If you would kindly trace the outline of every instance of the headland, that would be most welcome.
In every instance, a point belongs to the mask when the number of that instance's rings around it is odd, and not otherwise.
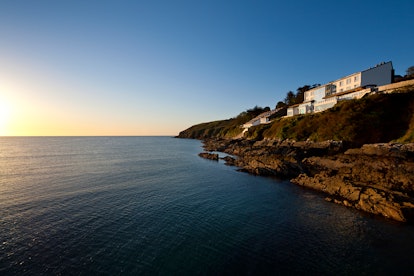
[[[226,157],[226,164],[237,166],[241,170],[252,174],[287,179],[292,183],[319,191],[326,195],[326,200],[376,215],[403,222],[414,222],[414,89],[410,88],[401,92],[370,95],[361,99],[342,101],[326,111],[314,114],[308,114],[291,117],[281,116],[265,124],[253,126],[241,136],[243,129],[241,125],[256,115],[245,112],[232,119],[201,124],[189,128],[178,135],[179,138],[190,138],[203,140],[206,153],[216,151],[228,153],[236,158]],[[210,158],[214,156],[205,153],[203,157]]]

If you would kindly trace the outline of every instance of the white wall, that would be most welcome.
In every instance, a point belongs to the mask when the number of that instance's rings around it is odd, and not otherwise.
[[[325,95],[325,87],[327,86],[323,85],[325,86],[320,86],[316,88],[309,90],[304,93],[304,101],[306,102],[314,100],[315,101],[320,101]]]
[[[313,112],[313,106],[310,102],[306,103],[300,104],[298,110],[299,110],[299,114],[305,114]]]
[[[269,122],[269,118],[267,117],[264,117],[260,118],[260,124],[264,124],[268,122]]]
[[[362,97],[371,92],[371,88],[367,88],[365,89],[351,93],[343,95],[338,97],[338,100],[343,100],[358,99],[362,98]]]
[[[337,101],[336,97],[332,97],[325,100],[323,100],[314,104],[314,112],[320,112],[330,108],[334,106],[337,102]]]
[[[305,92],[304,97],[304,103],[298,106],[288,108],[287,112],[287,116],[293,116],[299,114],[304,114],[314,112],[319,112],[333,107],[337,102],[337,97],[331,97],[324,99],[327,92],[327,85],[333,85],[336,87],[336,91],[332,95],[370,84],[383,85],[391,83],[392,79],[393,70],[391,61],[386,63],[383,63],[364,71],[355,73],[324,85]],[[359,98],[370,92],[370,89],[366,90],[363,90],[340,96],[340,100],[344,99]],[[313,105],[309,102],[314,101]]]
[[[315,89],[314,94],[314,100],[317,101],[321,101],[325,95],[325,86]]]
[[[361,86],[361,72],[360,72],[353,74],[343,78],[337,80],[333,82],[331,83],[336,86],[336,93],[338,93],[353,89],[357,87]]]
[[[288,117],[292,116],[297,115],[299,114],[299,110],[298,106],[294,106],[296,107],[289,107],[287,110],[287,117]]]

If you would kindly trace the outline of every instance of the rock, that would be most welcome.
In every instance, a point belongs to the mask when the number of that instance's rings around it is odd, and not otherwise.
[[[357,209],[399,221],[412,221],[414,217],[414,164],[411,152],[412,147],[394,144],[374,144],[372,145],[365,145],[361,148],[348,150],[343,154],[321,157],[310,157],[303,160],[302,165],[306,173],[292,179],[293,183],[327,193],[337,201],[333,201],[346,206],[351,206]]]
[[[408,144],[388,143],[363,145],[361,148],[349,149],[347,145],[339,141],[328,141],[322,142],[283,140],[265,140],[257,141],[242,139],[234,140],[212,139],[204,142],[204,148],[208,151],[220,151],[237,156],[237,160],[231,157],[225,157],[226,164],[238,166],[242,171],[257,175],[274,176],[285,179],[290,179],[292,183],[306,187],[326,193],[329,201],[346,206],[399,221],[414,221],[414,144]],[[218,156],[208,153],[202,153],[207,155],[209,159],[218,160]]]
[[[205,152],[201,152],[203,153],[199,153],[199,156],[206,159],[217,161],[219,160],[219,156],[220,155],[211,153]]]
[[[228,156],[224,156],[226,157],[220,158],[225,161],[225,164],[231,166],[235,166],[236,159],[232,157]]]

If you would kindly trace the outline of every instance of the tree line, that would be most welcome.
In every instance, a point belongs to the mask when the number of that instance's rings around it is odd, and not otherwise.
[[[319,84],[314,84],[312,85],[305,85],[297,88],[296,93],[292,91],[287,92],[286,96],[283,101],[279,101],[276,105],[276,108],[279,108],[302,103],[304,100],[304,93],[309,90],[317,87],[321,85]]]

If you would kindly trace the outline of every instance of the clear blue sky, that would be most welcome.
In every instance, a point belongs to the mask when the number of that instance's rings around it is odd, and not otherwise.
[[[287,92],[305,84],[324,83],[373,66],[382,61],[392,61],[397,74],[405,74],[405,70],[414,64],[414,1],[252,1],[178,0],[118,1],[86,0],[82,1],[0,0],[0,102],[0,107],[7,108],[7,121],[1,119],[3,135],[176,135],[179,131],[197,123],[233,117],[254,105],[274,107],[276,103],[284,98]]]

